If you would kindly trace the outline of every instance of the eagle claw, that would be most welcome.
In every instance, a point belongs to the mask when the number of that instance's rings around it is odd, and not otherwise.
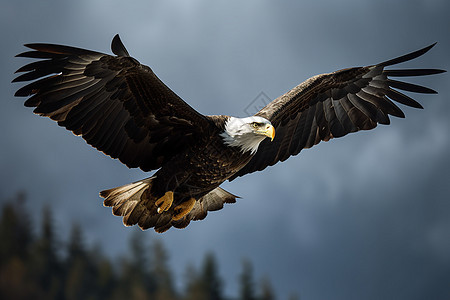
[[[161,213],[168,210],[171,206],[173,202],[173,192],[171,191],[167,191],[164,195],[155,202],[155,204],[157,207],[157,213]]]
[[[180,204],[174,208],[174,214],[172,218],[172,220],[176,221],[179,220],[189,213],[191,211],[195,204],[196,200],[195,198],[190,198],[189,200],[184,202]]]

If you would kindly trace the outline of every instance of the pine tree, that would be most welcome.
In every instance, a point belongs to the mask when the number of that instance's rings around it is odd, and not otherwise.
[[[0,220],[0,299],[29,299],[33,297],[42,298],[45,294],[36,283],[30,271],[30,252],[33,241],[30,218],[26,210],[25,202],[26,200],[24,193],[18,193],[16,197],[7,202],[3,205]]]
[[[114,287],[112,291],[112,295],[111,299],[116,300],[129,299],[133,298],[129,296],[131,293],[131,289],[132,281],[131,277],[133,272],[132,271],[131,264],[127,258],[123,257],[115,258],[115,266],[118,267],[118,271],[117,280]]]
[[[3,205],[1,218],[0,219],[0,240],[2,241],[0,244],[0,264],[10,259],[15,256],[21,259],[27,259],[29,255],[30,246],[33,242],[31,226],[31,222],[25,206],[26,198],[24,193],[18,193],[12,200],[7,202]]]
[[[187,279],[185,300],[219,300],[223,299],[222,292],[222,282],[219,276],[218,272],[218,268],[215,257],[212,253],[207,253],[204,258],[200,274],[192,265],[188,266],[186,270],[186,277]]]
[[[175,291],[172,280],[172,275],[170,270],[168,266],[168,255],[166,250],[163,245],[158,239],[153,242],[152,253],[152,260],[151,260],[153,268],[152,273],[155,278],[156,286],[156,291],[155,300],[169,300],[176,299]]]
[[[13,204],[9,203],[4,204],[0,217],[0,289],[0,299],[99,299],[118,300],[122,299],[189,300],[223,300],[223,283],[219,275],[217,263],[213,253],[207,253],[198,271],[191,265],[186,268],[187,280],[185,294],[178,298],[168,262],[168,253],[160,240],[155,240],[150,246],[146,246],[146,239],[143,232],[137,231],[131,236],[129,256],[121,260],[122,269],[114,269],[121,261],[116,258],[113,264],[105,257],[99,247],[88,249],[84,245],[81,227],[75,224],[72,229],[66,248],[67,255],[64,261],[60,256],[61,251],[55,234],[51,209],[47,207],[43,209],[42,226],[36,239],[31,230],[30,220],[24,204],[24,195],[19,195]],[[239,300],[274,300],[275,296],[268,278],[264,276],[259,286],[257,298],[255,294],[252,263],[245,258],[242,262],[242,270],[239,277],[240,291]],[[300,299],[293,293],[289,299]]]
[[[95,286],[97,274],[97,270],[94,265],[90,260],[87,252],[84,246],[81,228],[78,224],[73,224],[68,245],[68,254],[66,262],[66,267],[65,298],[68,299],[86,299],[96,296],[96,286]]]
[[[45,206],[42,215],[41,232],[33,247],[33,262],[32,264],[33,274],[38,284],[46,293],[46,299],[61,299],[63,296],[63,284],[62,277],[63,275],[61,263],[56,250],[57,243],[54,231],[52,212],[50,206]]]
[[[240,299],[243,300],[255,300],[254,284],[253,275],[253,268],[251,263],[248,259],[244,259],[242,262],[242,272],[240,275]]]
[[[116,279],[112,264],[109,260],[104,257],[99,259],[97,266],[98,272],[96,281],[97,291],[100,297],[97,299],[111,299],[111,296],[114,290],[115,285],[117,280]]]
[[[147,241],[145,239],[144,232],[137,228],[136,229],[131,236],[130,243],[131,257],[129,261],[131,274],[129,275],[132,280],[130,284],[131,292],[130,290],[133,299],[146,299],[150,298],[150,294],[156,292],[155,283],[150,273],[150,269],[148,252],[148,246],[143,242]]]
[[[186,288],[184,298],[186,300],[208,300],[204,286],[200,276],[195,268],[192,264],[188,264],[185,271],[186,284]]]
[[[222,300],[222,283],[219,277],[217,264],[214,255],[211,253],[207,253],[204,258],[202,274],[202,282],[207,295],[207,299],[214,300]]]
[[[266,276],[262,278],[260,286],[261,296],[258,298],[261,300],[275,300],[275,297],[271,283],[268,277]]]
[[[111,300],[113,292],[115,288],[117,281],[116,274],[112,264],[108,258],[104,254],[99,244],[95,244],[93,248],[89,252],[90,261],[92,261],[95,265],[96,273],[97,275],[95,279],[95,290],[97,295],[96,299],[106,299]]]

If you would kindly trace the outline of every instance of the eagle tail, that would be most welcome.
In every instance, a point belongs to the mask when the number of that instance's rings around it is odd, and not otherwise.
[[[132,222],[125,222],[125,219],[129,219],[130,215],[138,208],[140,207],[144,208],[144,203],[141,202],[142,196],[145,192],[151,188],[154,177],[151,177],[146,179],[121,186],[114,188],[106,190],[100,192],[100,196],[105,199],[103,203],[105,207],[112,207],[112,211],[113,215],[120,216],[124,216],[124,225],[130,226],[135,224],[129,224]]]
[[[155,205],[156,197],[152,196],[149,192],[150,191],[155,177],[151,177],[146,179],[118,187],[106,190],[100,192],[100,196],[105,198],[103,203],[105,207],[112,207],[112,214],[118,216],[123,216],[123,225],[128,226],[138,224],[140,228],[144,230],[153,227],[156,232],[164,232],[173,226],[177,228],[183,228],[187,226],[191,220],[201,220],[205,218],[208,211],[214,211],[222,209],[225,203],[235,203],[238,196],[232,194],[218,187],[208,193],[201,198],[197,200],[192,209],[186,216],[179,220],[173,220],[174,210],[172,206],[169,210],[159,213],[157,211],[157,206]]]
[[[173,208],[169,210],[158,213],[155,203],[158,198],[150,193],[153,181],[156,177],[151,177],[146,179],[107,190],[101,191],[100,196],[105,198],[103,203],[105,207],[112,207],[112,212],[114,216],[123,216],[123,224],[126,226],[132,226],[138,224],[141,229],[144,230],[153,227],[156,232],[163,232],[172,226]]]

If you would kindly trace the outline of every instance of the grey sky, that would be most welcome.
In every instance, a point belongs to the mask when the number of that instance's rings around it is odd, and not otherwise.
[[[43,203],[52,204],[61,237],[67,233],[72,222],[81,222],[90,243],[99,242],[110,256],[124,253],[131,229],[123,226],[120,218],[112,216],[110,209],[102,207],[99,191],[150,176],[138,170],[131,170],[97,151],[53,122],[35,115],[12,95],[19,85],[10,83],[14,71],[27,61],[12,56],[25,50],[23,43],[46,42],[66,44],[110,53],[109,45],[114,34],[119,33],[131,55],[154,70],[157,75],[183,99],[204,114],[225,114],[245,116],[245,108],[261,91],[273,99],[313,75],[353,66],[372,64],[410,52],[437,41],[438,45],[424,56],[403,66],[450,69],[450,4],[447,0],[361,1],[205,1],[33,1],[3,1],[0,11],[2,108],[0,112],[1,168],[0,195],[2,200],[23,189],[30,195],[30,206],[38,216]],[[147,230],[148,239],[162,239],[170,251],[171,263],[178,268],[177,278],[181,280],[187,262],[199,263],[204,253],[211,250],[216,252],[228,295],[237,295],[237,279],[242,257],[247,257],[253,262],[257,276],[268,273],[281,300],[292,291],[298,291],[303,299],[450,299],[450,213],[450,159],[448,153],[450,146],[450,82],[447,74],[413,80],[439,91],[439,95],[413,95],[426,109],[420,110],[402,107],[407,119],[390,118],[392,124],[321,144],[275,167],[223,184],[224,188],[244,198],[183,230],[172,230],[162,235]]]

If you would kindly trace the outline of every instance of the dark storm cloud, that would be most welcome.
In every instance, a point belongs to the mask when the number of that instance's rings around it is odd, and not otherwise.
[[[25,62],[12,56],[24,50],[21,44],[29,42],[49,42],[69,44],[109,52],[109,43],[114,33],[120,33],[130,53],[143,63],[151,66],[164,82],[199,111],[206,114],[221,113],[244,116],[247,105],[261,92],[275,98],[312,75],[352,66],[376,63],[439,41],[438,45],[423,57],[405,67],[423,67],[450,68],[449,1],[428,1],[246,1],[190,2],[168,1],[153,3],[141,1],[125,4],[119,1],[79,1],[75,3],[14,1],[4,4],[0,12],[2,37],[1,74],[2,107],[0,118],[2,148],[0,194],[3,199],[24,188],[34,202],[28,204],[38,211],[45,201],[54,207],[56,223],[61,225],[61,234],[67,233],[71,222],[76,221],[88,230],[88,242],[99,242],[113,255],[124,252],[130,231],[107,209],[103,208],[97,195],[99,190],[127,183],[148,176],[137,170],[130,170],[93,149],[52,122],[36,116],[12,96],[17,86],[10,84],[14,70]],[[450,256],[449,186],[450,170],[448,130],[450,126],[449,75],[444,74],[416,81],[440,91],[438,95],[416,97],[425,106],[424,110],[405,109],[406,120],[392,118],[392,125],[321,144],[273,168],[224,184],[224,188],[244,198],[184,230],[173,230],[159,236],[167,246],[174,266],[185,266],[188,261],[198,262],[204,252],[211,250],[217,252],[223,278],[237,278],[242,256],[252,259],[257,274],[268,273],[281,300],[292,290],[298,290],[305,299],[374,299],[391,298],[418,299],[449,296],[444,282],[449,282]],[[236,282],[227,280],[227,293],[237,294]],[[155,238],[156,234],[148,230],[148,239]],[[183,268],[176,274],[181,278]]]

